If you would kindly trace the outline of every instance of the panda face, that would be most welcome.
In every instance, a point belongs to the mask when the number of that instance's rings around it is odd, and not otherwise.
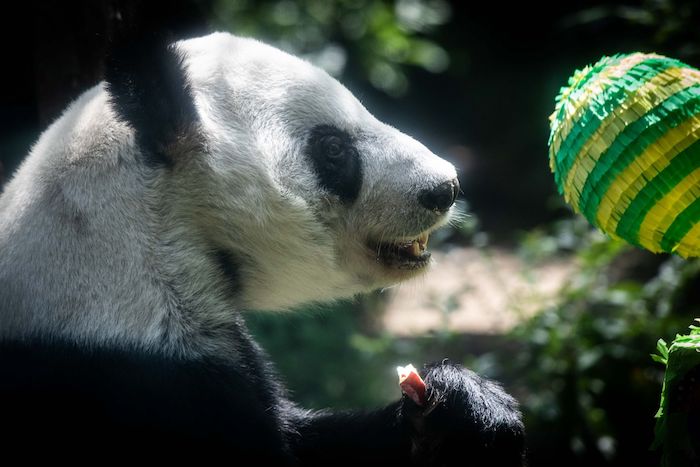
[[[190,180],[177,185],[198,193],[192,210],[206,242],[230,260],[229,269],[235,268],[244,308],[281,309],[302,303],[344,297],[394,284],[424,272],[431,262],[427,246],[429,233],[447,222],[459,188],[454,167],[408,136],[374,118],[347,89],[323,71],[302,60],[261,43],[224,34],[215,34],[178,43],[201,123],[207,156],[182,163],[179,173]],[[194,187],[191,172],[203,173]]]

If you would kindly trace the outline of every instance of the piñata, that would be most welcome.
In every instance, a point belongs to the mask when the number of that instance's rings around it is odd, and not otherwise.
[[[603,58],[593,65],[575,72],[558,96],[555,110],[551,117],[551,132],[549,142],[550,165],[560,192],[574,209],[607,234],[655,252],[673,252],[685,257],[700,256],[700,71],[680,61],[655,54],[634,53]]]

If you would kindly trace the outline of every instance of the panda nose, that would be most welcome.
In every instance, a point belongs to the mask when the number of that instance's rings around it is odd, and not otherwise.
[[[445,211],[453,205],[459,193],[459,182],[457,178],[455,179],[445,182],[433,188],[420,193],[418,198],[421,205],[429,210]]]

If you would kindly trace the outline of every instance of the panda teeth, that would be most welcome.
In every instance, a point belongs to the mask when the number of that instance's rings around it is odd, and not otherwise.
[[[426,233],[406,244],[403,248],[410,256],[417,258],[421,257],[427,249],[427,246],[429,234]]]
[[[381,242],[369,244],[376,254],[376,260],[390,266],[400,269],[418,269],[426,265],[431,255],[427,248],[429,234],[423,234],[412,240],[407,241]]]
[[[427,249],[428,239],[429,239],[429,235],[430,234],[426,233],[418,237],[417,241],[420,247],[420,250],[423,251]]]

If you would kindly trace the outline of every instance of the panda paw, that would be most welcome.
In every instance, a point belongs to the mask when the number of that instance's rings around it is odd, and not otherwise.
[[[524,466],[524,428],[517,402],[496,383],[481,377],[475,373],[458,365],[445,362],[427,366],[420,372],[426,386],[427,402],[421,407],[408,397],[403,397],[401,413],[410,433],[413,462],[417,465],[427,466],[476,465]]]

